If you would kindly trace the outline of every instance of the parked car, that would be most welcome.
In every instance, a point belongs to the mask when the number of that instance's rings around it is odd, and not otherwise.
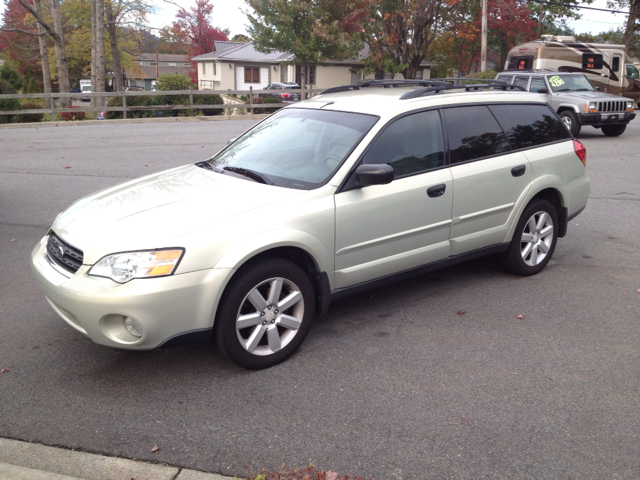
[[[276,82],[268,85],[263,90],[269,90],[269,93],[259,93],[259,98],[275,97],[279,99],[283,102],[291,102],[300,101],[301,97],[300,92],[288,92],[284,90],[300,89],[300,86],[298,84],[290,82]]]
[[[635,118],[633,99],[605,93],[599,92],[584,74],[547,70],[521,70],[503,72],[497,75],[495,79],[521,86],[528,91],[544,95],[551,107],[558,113],[573,136],[577,137],[583,125],[592,126],[601,130],[607,136],[619,136],[624,132],[629,122]]]
[[[507,269],[519,275],[536,275],[549,263],[559,238],[566,236],[568,223],[586,207],[591,181],[585,177],[586,152],[540,95],[515,91],[481,91],[477,85],[458,86],[432,81],[372,82],[329,89],[312,99],[283,108],[247,131],[210,159],[136,179],[84,197],[62,212],[32,252],[32,273],[54,311],[72,327],[98,344],[116,348],[144,350],[200,339],[214,340],[224,354],[246,368],[266,368],[292,356],[308,333],[315,315],[326,312],[333,300],[484,255],[497,254]]]
[[[144,91],[145,89],[144,87],[140,86],[130,86],[125,88],[125,91]]]

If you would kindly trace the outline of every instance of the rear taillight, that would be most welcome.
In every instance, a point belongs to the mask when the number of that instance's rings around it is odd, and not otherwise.
[[[584,145],[580,142],[574,139],[573,141],[575,153],[580,159],[585,166],[586,166],[586,149]]]
[[[283,93],[280,95],[284,98],[289,98],[290,96],[290,94],[284,93]]]

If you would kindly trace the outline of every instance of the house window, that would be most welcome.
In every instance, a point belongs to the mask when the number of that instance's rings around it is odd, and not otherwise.
[[[213,74],[216,75],[216,62],[213,62]]]
[[[178,65],[175,63],[169,63],[168,66],[170,67],[174,67]]]
[[[423,77],[423,70],[419,69],[416,72],[415,78],[418,79],[422,79]]]
[[[260,81],[260,69],[257,67],[245,67],[245,79],[244,77],[245,83],[259,83]]]
[[[182,64],[184,65],[182,66],[191,66],[191,64],[186,62]]]
[[[206,62],[203,62],[202,65],[202,74],[205,75],[206,75]]]
[[[149,62],[149,66],[155,66],[156,64],[156,62]]]
[[[316,66],[314,65],[309,67],[309,73],[308,77],[309,81],[309,84],[314,85],[316,84]]]

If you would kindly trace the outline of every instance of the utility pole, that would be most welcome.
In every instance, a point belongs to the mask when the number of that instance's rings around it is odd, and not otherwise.
[[[481,72],[485,72],[487,68],[487,0],[482,0],[482,10],[481,43]]]

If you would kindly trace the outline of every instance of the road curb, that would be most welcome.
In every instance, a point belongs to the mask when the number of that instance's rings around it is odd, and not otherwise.
[[[65,121],[4,124],[0,124],[0,130],[5,129],[28,128],[55,127],[71,127],[69,126],[128,124],[153,123],[188,122],[216,121],[237,120],[250,120],[267,118],[268,114],[256,114],[252,115],[233,115],[213,116],[207,117],[203,116],[189,117],[159,117],[130,119],[100,120]]]
[[[232,480],[232,477],[186,469],[178,467],[99,455],[15,440],[0,438],[0,479],[5,480],[120,480],[124,479],[163,480]]]

